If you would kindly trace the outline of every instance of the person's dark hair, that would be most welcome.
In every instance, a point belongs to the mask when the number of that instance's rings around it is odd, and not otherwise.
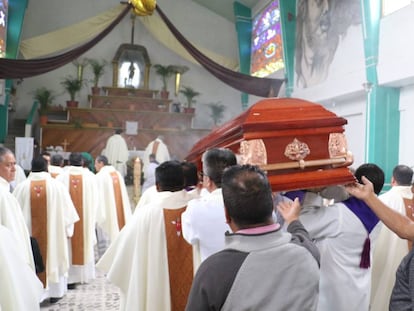
[[[51,159],[50,164],[54,166],[63,166],[64,160],[63,156],[59,154],[53,154],[51,157]]]
[[[13,154],[13,152],[9,149],[3,146],[0,146],[0,162],[3,162],[4,160],[4,156],[7,154]]]
[[[398,185],[403,186],[411,186],[412,182],[413,174],[413,170],[409,167],[405,165],[397,165],[393,170],[392,174],[394,178]]]
[[[159,191],[171,191],[173,192],[182,190],[184,186],[184,176],[182,167],[180,162],[176,161],[165,161],[158,166],[155,171],[156,183]]]
[[[159,164],[157,160],[156,159],[156,155],[152,153],[149,155],[149,161],[153,163]]]
[[[109,161],[108,163],[108,158],[106,156],[102,155],[98,155],[96,158],[96,161],[99,162],[103,163],[105,166],[108,165]]]
[[[48,170],[48,164],[47,160],[42,156],[44,155],[40,155],[35,157],[34,157],[31,162],[31,171],[34,172],[47,172]]]
[[[83,158],[81,153],[79,152],[72,152],[69,157],[69,164],[73,166],[83,166]]]
[[[220,148],[215,148],[206,151],[203,155],[202,158],[203,174],[209,177],[213,181],[217,188],[221,188],[221,181],[224,170],[228,167],[237,164],[237,160],[235,155],[230,149]]]
[[[248,165],[236,165],[230,167],[224,171],[222,182],[222,191],[225,209],[233,221],[240,227],[264,223],[272,217],[273,208],[272,191],[269,182],[265,173],[256,166]]]
[[[119,135],[124,131],[120,128],[119,128],[115,130],[115,134],[119,134]]]
[[[354,174],[359,183],[362,183],[361,177],[364,176],[371,182],[373,183],[374,188],[374,192],[378,195],[381,191],[383,187],[384,183],[385,177],[383,170],[378,166],[376,164],[370,163],[365,163],[367,164],[363,164],[356,169],[355,174]]]
[[[184,188],[185,188],[198,185],[198,176],[197,167],[194,163],[190,162],[184,162],[186,161],[182,162],[181,163],[183,169],[185,184],[184,183]]]

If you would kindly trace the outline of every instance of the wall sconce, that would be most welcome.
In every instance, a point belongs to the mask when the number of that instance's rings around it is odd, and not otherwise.
[[[181,75],[188,71],[190,69],[186,66],[180,66],[176,65],[178,66],[173,66],[173,69],[175,73],[175,96],[177,96],[180,88],[180,85]]]
[[[362,85],[365,91],[365,92],[369,93],[371,90],[373,86],[373,83],[372,83],[368,81],[366,83],[365,81]]]

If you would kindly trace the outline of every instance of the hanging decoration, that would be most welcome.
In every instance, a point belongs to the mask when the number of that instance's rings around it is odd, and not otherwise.
[[[136,15],[141,16],[143,16],[152,15],[152,14],[156,7],[156,1],[154,0],[130,0],[129,2],[133,7],[133,11]]]

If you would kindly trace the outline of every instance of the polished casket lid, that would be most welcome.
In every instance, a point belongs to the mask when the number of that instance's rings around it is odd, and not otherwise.
[[[201,156],[208,149],[219,147],[229,148],[238,155],[238,163],[258,165],[267,172],[273,191],[282,191],[321,187],[354,182],[355,178],[348,168],[353,162],[352,154],[347,149],[346,139],[344,133],[344,126],[347,122],[345,118],[339,117],[322,106],[305,100],[290,98],[268,98],[260,101],[232,120],[215,129],[208,135],[196,143],[186,158],[187,161],[196,163],[201,169]]]

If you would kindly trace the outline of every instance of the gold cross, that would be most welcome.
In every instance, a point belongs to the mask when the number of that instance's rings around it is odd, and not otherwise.
[[[71,144],[67,141],[66,137],[63,142],[60,143],[63,145],[64,152],[68,151],[67,150],[67,146]]]

